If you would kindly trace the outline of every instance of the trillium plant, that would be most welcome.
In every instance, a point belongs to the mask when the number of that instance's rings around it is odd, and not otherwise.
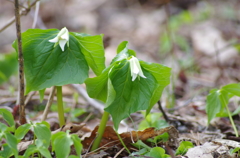
[[[42,95],[46,88],[57,86],[57,95],[60,127],[65,124],[62,101],[62,86],[68,84],[86,84],[88,95],[93,98],[100,100],[105,104],[104,113],[98,130],[98,134],[92,147],[92,151],[98,147],[110,114],[113,121],[116,132],[119,125],[122,120],[129,117],[133,113],[142,110],[146,110],[147,116],[154,105],[160,98],[163,90],[170,82],[170,68],[161,64],[145,62],[137,58],[135,51],[128,49],[128,42],[124,41],[118,46],[116,55],[113,59],[109,66],[105,67],[105,61],[103,41],[103,35],[97,35],[93,36],[83,33],[69,32],[65,26],[62,30],[50,29],[45,30],[39,29],[30,29],[22,34],[22,44],[24,61],[26,84],[26,88],[25,95],[32,91],[39,91]],[[88,77],[90,67],[97,77],[91,78]],[[15,41],[12,46],[17,50],[17,41]]]

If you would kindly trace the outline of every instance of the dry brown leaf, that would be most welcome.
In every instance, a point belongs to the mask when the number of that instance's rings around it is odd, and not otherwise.
[[[175,127],[172,126],[168,127],[158,130],[152,127],[148,128],[143,131],[135,131],[127,132],[120,134],[120,135],[127,147],[134,147],[130,144],[136,142],[141,139],[144,143],[148,138],[152,138],[154,137],[162,134],[166,132],[169,134],[169,143],[168,141],[169,146],[178,146],[178,142],[177,140],[178,136],[178,132]],[[101,141],[100,146],[110,147],[114,145],[122,146],[115,131],[112,127],[113,126],[107,126],[104,133]],[[97,133],[98,127],[98,125],[92,132],[90,137],[85,138],[82,142],[83,145],[85,149],[89,148],[90,144],[91,145],[95,138]]]

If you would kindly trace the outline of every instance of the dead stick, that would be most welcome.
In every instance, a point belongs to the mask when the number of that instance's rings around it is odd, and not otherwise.
[[[15,12],[16,28],[18,48],[18,52],[19,70],[19,112],[20,116],[19,120],[20,124],[25,124],[26,122],[25,112],[25,108],[24,99],[25,101],[24,92],[24,65],[22,49],[21,29],[20,19],[19,10],[19,4],[18,0],[15,0]]]
[[[49,111],[53,101],[56,87],[54,86],[53,85],[51,92],[50,92],[48,101],[43,114],[42,119],[41,121],[45,121],[47,117]]]
[[[163,109],[161,104],[160,100],[156,103],[158,103],[159,110],[162,112],[163,116],[167,123],[168,122],[169,124],[169,119],[167,115]]]
[[[25,8],[21,10],[19,16],[26,15],[27,15],[29,11],[30,11],[33,6],[35,6],[35,4],[40,0],[36,0],[27,8]],[[12,24],[13,24],[16,19],[16,17],[12,17],[4,26],[0,28],[0,32],[4,31],[4,30],[10,26]]]

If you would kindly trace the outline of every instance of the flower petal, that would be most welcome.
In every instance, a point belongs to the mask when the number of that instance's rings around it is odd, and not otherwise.
[[[50,40],[48,41],[52,43],[57,43],[58,41],[58,36],[56,36],[56,37]]]
[[[129,61],[130,63],[131,77],[132,75],[132,81],[134,81],[138,75],[139,76],[145,78],[146,78],[143,73],[138,59],[135,57],[133,55]]]
[[[61,46],[62,51],[64,51],[65,44],[67,43],[67,40],[60,40],[59,42],[60,48]]]

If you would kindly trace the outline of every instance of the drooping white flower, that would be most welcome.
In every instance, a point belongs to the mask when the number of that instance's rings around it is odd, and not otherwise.
[[[58,33],[56,37],[50,40],[49,41],[49,42],[54,43],[55,43],[54,47],[55,47],[59,44],[63,52],[64,50],[65,44],[67,43],[68,48],[69,46],[69,33],[66,27],[64,27],[64,29],[63,27],[59,33]]]
[[[135,57],[133,55],[129,61],[130,63],[130,67],[132,79],[133,82],[138,76],[139,79],[139,76],[143,78],[146,78],[143,73],[138,59]]]

